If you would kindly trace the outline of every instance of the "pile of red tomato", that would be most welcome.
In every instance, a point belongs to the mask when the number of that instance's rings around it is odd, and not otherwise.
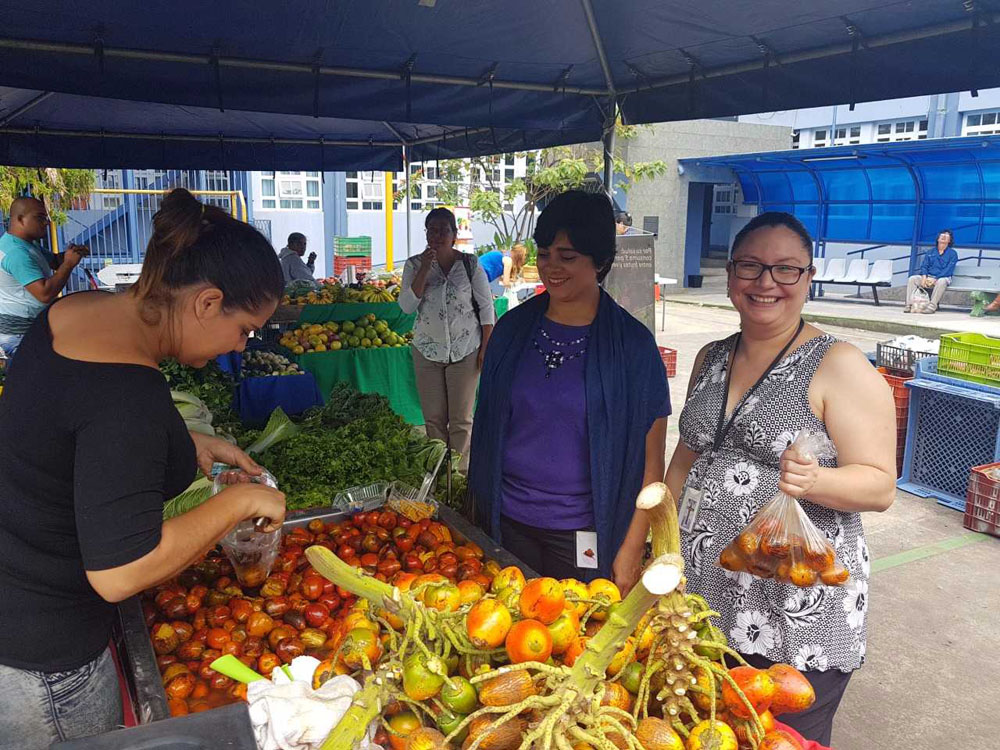
[[[318,575],[305,558],[304,549],[313,544],[327,547],[345,561],[386,581],[394,581],[400,573],[441,575],[456,586],[445,588],[440,595],[450,597],[457,591],[488,589],[500,565],[483,559],[483,551],[473,543],[457,544],[447,526],[427,519],[414,523],[388,509],[357,514],[347,519],[328,523],[318,518],[285,534],[275,567],[259,588],[242,588],[236,580],[229,560],[217,549],[172,580],[142,594],[142,607],[173,716],[195,713],[246,698],[246,687],[211,669],[211,663],[222,654],[231,654],[267,677],[274,668],[306,653],[323,661],[315,682],[362,667],[366,658],[374,664],[381,654],[383,638],[376,623],[354,596]]]

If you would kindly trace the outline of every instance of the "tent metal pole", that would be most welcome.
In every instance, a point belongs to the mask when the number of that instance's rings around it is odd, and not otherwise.
[[[614,202],[613,189],[614,163],[614,155],[616,135],[615,119],[612,119],[610,126],[606,126],[603,136],[603,177],[605,190],[610,200]]]
[[[403,162],[405,173],[405,190],[406,212],[406,256],[408,260],[411,253],[411,218],[410,177],[410,164],[407,146],[403,145]]]
[[[591,0],[581,0],[581,3],[599,60],[608,90],[608,94],[613,98],[615,95],[615,86],[613,77],[593,10]]]
[[[115,139],[181,142],[210,142],[217,145],[220,139],[219,135],[191,135],[148,133],[135,133],[103,131],[69,130],[45,128],[7,127],[0,125],[0,133],[20,135],[29,135],[86,137]],[[227,143],[302,145],[315,145],[320,142],[319,138],[281,138],[238,136],[223,136],[222,140]],[[367,147],[399,147],[399,141],[380,141],[370,140],[363,141],[331,140],[325,139],[322,144],[326,146]]]

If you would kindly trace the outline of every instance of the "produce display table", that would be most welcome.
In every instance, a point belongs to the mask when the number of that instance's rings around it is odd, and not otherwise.
[[[271,323],[320,323],[356,320],[363,315],[374,314],[377,319],[385,320],[391,330],[400,334],[408,333],[413,327],[417,315],[404,313],[397,302],[384,303],[347,303],[320,305],[281,305],[271,319]],[[497,318],[507,312],[510,303],[506,298],[500,297],[493,302]]]
[[[293,357],[301,368],[315,377],[320,392],[326,397],[338,382],[347,382],[363,393],[378,393],[387,397],[393,410],[412,425],[423,425],[424,421],[417,390],[410,346],[398,348],[360,349],[307,353]]]
[[[220,728],[235,720],[249,727],[246,703],[234,703],[204,712],[171,719],[166,694],[144,617],[140,597],[136,595],[118,604],[119,623],[115,641],[120,654],[128,691],[140,725],[156,723],[178,729],[184,737],[183,727],[200,723],[191,721],[199,717],[212,717]],[[527,578],[538,577],[536,573],[459,514],[446,506],[440,506],[437,519],[450,528],[457,539],[475,543],[491,558],[503,566],[518,566]],[[316,508],[308,510],[289,513],[284,524],[285,530],[304,525],[317,517],[329,522],[349,517],[350,513],[333,511],[329,508]],[[92,739],[102,741],[114,737],[120,744],[73,745],[77,748],[131,747],[127,737],[141,737],[139,730],[127,729],[103,735]],[[168,744],[141,745],[152,749],[184,747],[199,748],[204,746],[192,742],[192,745]],[[255,750],[255,744],[225,744],[233,750]],[[382,503],[376,502],[365,510],[379,507]],[[215,735],[234,738],[235,733]],[[206,748],[219,746],[208,744]]]

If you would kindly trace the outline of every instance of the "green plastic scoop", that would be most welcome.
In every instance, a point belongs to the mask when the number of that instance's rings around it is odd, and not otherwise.
[[[218,658],[211,663],[210,668],[238,682],[247,683],[266,679],[264,676],[247,666],[237,658],[231,654],[226,654]]]

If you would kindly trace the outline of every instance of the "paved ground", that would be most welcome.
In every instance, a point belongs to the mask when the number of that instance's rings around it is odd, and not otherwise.
[[[961,514],[934,503],[899,491],[895,504],[884,514],[865,514],[866,532],[874,563],[870,589],[868,663],[852,680],[836,720],[833,741],[834,750],[929,750],[1000,747],[1000,661],[997,657],[1000,640],[1000,540],[963,530]],[[657,312],[658,343],[678,350],[678,372],[670,385],[676,413],[680,411],[695,354],[706,343],[734,332],[739,322],[735,311],[667,302]],[[822,325],[825,330],[870,352],[886,333]],[[668,435],[668,458],[677,440],[676,418],[671,420]],[[659,333],[662,308],[666,307],[666,330]],[[877,321],[883,310],[867,318]]]

